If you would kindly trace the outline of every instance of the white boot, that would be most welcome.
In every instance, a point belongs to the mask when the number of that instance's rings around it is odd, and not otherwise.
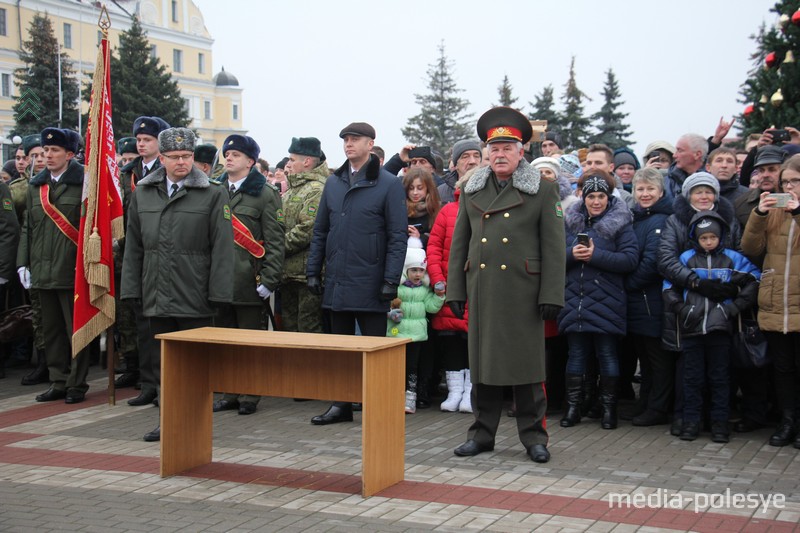
[[[416,411],[416,407],[417,393],[413,391],[407,390],[405,394],[405,414],[414,414]]]
[[[446,371],[445,374],[447,385],[448,395],[445,401],[440,406],[441,411],[452,412],[457,412],[459,409],[459,405],[462,400],[464,389],[464,370],[460,370],[458,371]]]
[[[459,405],[459,411],[466,413],[472,413],[473,411],[471,404],[471,396],[472,384],[470,378],[470,372],[469,368],[464,370],[465,373],[464,390],[462,398]]]

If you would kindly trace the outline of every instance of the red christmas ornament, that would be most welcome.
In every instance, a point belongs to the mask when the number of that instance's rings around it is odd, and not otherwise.
[[[800,9],[799,9],[792,15],[791,19],[792,23],[796,25],[800,25]]]
[[[768,68],[772,68],[776,63],[776,56],[775,52],[771,52],[766,55],[765,61],[766,65]]]
[[[753,104],[749,104],[744,110],[744,117],[747,117],[752,114],[754,110],[754,106]]]

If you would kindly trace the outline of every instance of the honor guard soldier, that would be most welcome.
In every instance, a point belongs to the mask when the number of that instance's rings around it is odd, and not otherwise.
[[[84,167],[73,159],[79,148],[80,134],[66,129],[46,128],[41,133],[41,142],[45,154],[46,168],[31,179],[27,194],[25,219],[17,259],[18,271],[23,288],[36,288],[41,304],[41,324],[51,385],[49,389],[36,397],[37,401],[44,402],[62,399],[69,404],[82,402],[88,389],[86,379],[90,360],[87,347],[72,357],[70,333],[73,327],[74,284],[79,224],[82,202]]]
[[[225,139],[222,151],[225,161],[226,172],[221,176],[220,185],[227,190],[230,196],[231,219],[234,236],[233,256],[234,260],[234,290],[231,308],[221,313],[215,325],[222,327],[249,329],[263,329],[262,317],[265,305],[269,305],[270,296],[278,288],[284,257],[284,233],[280,194],[255,167],[260,151],[258,144],[251,137],[234,134]],[[213,404],[214,412],[236,409],[241,416],[255,413],[260,396],[228,393]]]
[[[140,180],[133,194],[129,205],[121,290],[121,299],[138,301],[153,337],[162,333],[212,326],[217,307],[231,302],[233,291],[233,235],[229,197],[226,191],[193,166],[192,162],[195,143],[195,134],[187,128],[171,128],[160,132],[158,140],[161,166]],[[150,339],[154,346],[151,371],[160,380],[161,344]],[[160,441],[160,426],[143,436],[145,441]]]
[[[483,114],[477,124],[478,135],[489,147],[489,167],[479,168],[462,187],[459,200],[460,204],[450,252],[447,300],[455,315],[461,318],[468,300],[470,317],[468,334],[470,378],[473,383],[472,404],[475,420],[469,429],[467,442],[455,449],[456,456],[471,456],[493,450],[502,407],[504,386],[512,386],[516,403],[519,438],[533,461],[543,463],[549,460],[546,425],[544,319],[554,319],[564,304],[565,268],[565,233],[557,181],[545,179],[525,161],[523,147],[532,137],[531,124],[520,112],[506,107],[496,107]]]
[[[136,302],[121,302],[119,306],[118,330],[120,334],[119,352],[122,360],[123,372],[114,383],[118,387],[126,387],[141,382],[141,391],[138,396],[128,400],[128,404],[133,406],[146,405],[156,400],[160,373],[154,362],[154,352],[159,348],[153,344],[153,336],[149,330],[149,322],[136,306]],[[138,155],[120,171],[123,206],[126,216],[131,195],[141,179],[161,167],[158,137],[160,133],[170,127],[168,123],[159,117],[140,116],[134,122],[132,135],[136,140],[136,150]],[[124,262],[124,243],[115,255],[117,271]],[[131,330],[131,325],[135,325],[135,330]]]
[[[214,167],[214,163],[217,156],[218,148],[212,144],[202,144],[195,147],[194,158],[194,165],[208,176],[211,177]]]

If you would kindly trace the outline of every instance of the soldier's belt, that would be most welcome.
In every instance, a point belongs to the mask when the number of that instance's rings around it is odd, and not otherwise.
[[[78,245],[78,229],[71,224],[64,214],[60,212],[57,208],[50,203],[49,196],[49,184],[43,184],[39,189],[40,200],[44,210],[47,215],[64,235],[75,244]]]
[[[250,231],[235,214],[231,216],[234,236],[234,242],[239,246],[249,252],[254,258],[263,258],[265,254],[265,249],[262,242],[256,240]]]

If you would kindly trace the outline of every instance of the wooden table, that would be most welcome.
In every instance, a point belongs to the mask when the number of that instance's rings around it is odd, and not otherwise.
[[[163,478],[212,461],[212,408],[214,391],[257,395],[353,402],[363,402],[362,421],[362,495],[369,496],[404,479],[404,437],[405,344],[409,339],[297,333],[209,327],[158,335],[162,345],[160,417],[161,421],[161,446],[160,473]]]

